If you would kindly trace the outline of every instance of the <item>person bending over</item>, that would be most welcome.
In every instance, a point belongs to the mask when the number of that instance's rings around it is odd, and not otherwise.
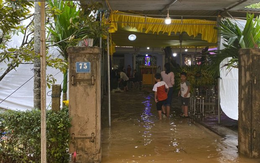
[[[124,91],[128,91],[128,87],[127,84],[129,79],[125,73],[124,73],[122,69],[119,74],[120,77],[119,82],[120,83],[123,85],[124,89]]]

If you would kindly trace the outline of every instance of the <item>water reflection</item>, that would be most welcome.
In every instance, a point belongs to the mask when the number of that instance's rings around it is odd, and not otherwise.
[[[152,99],[149,95],[147,98],[146,96],[146,99],[143,103],[145,108],[144,109],[142,114],[141,115],[141,122],[143,122],[144,131],[143,132],[142,136],[144,139],[144,146],[146,146],[152,143],[152,136],[151,129],[153,128],[154,124],[154,119],[151,118],[154,116],[151,112],[152,107],[151,103],[151,99]]]
[[[222,138],[197,124],[192,124],[190,119],[184,119],[177,117],[172,117],[169,119],[158,120],[155,104],[151,96],[145,96],[142,94],[124,94],[116,95],[113,95],[112,111],[113,111],[119,114],[113,114],[113,119],[117,119],[117,121],[113,120],[111,128],[106,127],[102,129],[102,163],[146,163],[150,162],[163,163],[173,162],[188,163],[253,163],[259,163],[260,159],[248,159],[237,154],[236,144],[237,142],[237,137],[229,136],[223,139]]]
[[[238,141],[236,136],[232,135],[228,135],[220,141],[217,145],[218,146],[217,151],[218,151],[220,155],[219,159],[218,159],[220,163],[224,163],[230,161],[235,162],[239,162],[239,158],[240,159],[243,159],[242,157],[240,158],[239,157],[238,153],[237,144]]]

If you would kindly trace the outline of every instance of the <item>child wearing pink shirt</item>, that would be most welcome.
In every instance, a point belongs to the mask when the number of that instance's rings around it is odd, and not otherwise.
[[[164,115],[165,113],[168,119],[170,115],[170,110],[172,98],[173,92],[174,78],[174,74],[175,73],[171,72],[170,67],[170,63],[167,63],[164,65],[165,71],[162,71],[161,74],[163,81],[168,85],[169,89],[167,97],[167,99],[163,105],[162,111]]]

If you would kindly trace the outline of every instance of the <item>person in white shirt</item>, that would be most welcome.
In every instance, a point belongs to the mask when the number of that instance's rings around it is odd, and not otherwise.
[[[119,82],[123,85],[124,89],[124,91],[128,91],[128,89],[127,84],[129,79],[126,74],[126,73],[121,70],[119,73],[120,77]]]
[[[181,80],[180,87],[179,96],[181,96],[181,101],[183,113],[182,117],[186,118],[190,117],[188,115],[188,108],[190,97],[190,84],[187,80],[187,74],[184,72],[182,72],[181,75]]]

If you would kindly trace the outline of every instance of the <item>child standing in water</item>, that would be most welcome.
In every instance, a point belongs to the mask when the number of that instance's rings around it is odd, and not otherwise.
[[[165,71],[162,71],[161,74],[163,81],[168,85],[169,89],[168,95],[167,99],[162,108],[162,113],[166,115],[168,119],[170,116],[170,111],[173,92],[174,78],[174,74],[171,70],[171,66],[170,63],[167,63],[164,65]]]
[[[165,82],[161,80],[161,75],[160,73],[156,73],[155,76],[155,81],[158,82],[154,85],[153,90],[155,93],[155,95],[154,96],[157,108],[159,120],[163,119],[162,118],[162,107],[164,103],[165,103],[167,99],[167,95],[169,90],[169,88]]]
[[[181,101],[183,113],[181,116],[185,118],[188,118],[188,109],[190,94],[190,84],[187,80],[187,75],[184,71],[183,73],[182,71],[180,79],[181,78],[180,88],[179,95],[180,96],[181,94]]]

